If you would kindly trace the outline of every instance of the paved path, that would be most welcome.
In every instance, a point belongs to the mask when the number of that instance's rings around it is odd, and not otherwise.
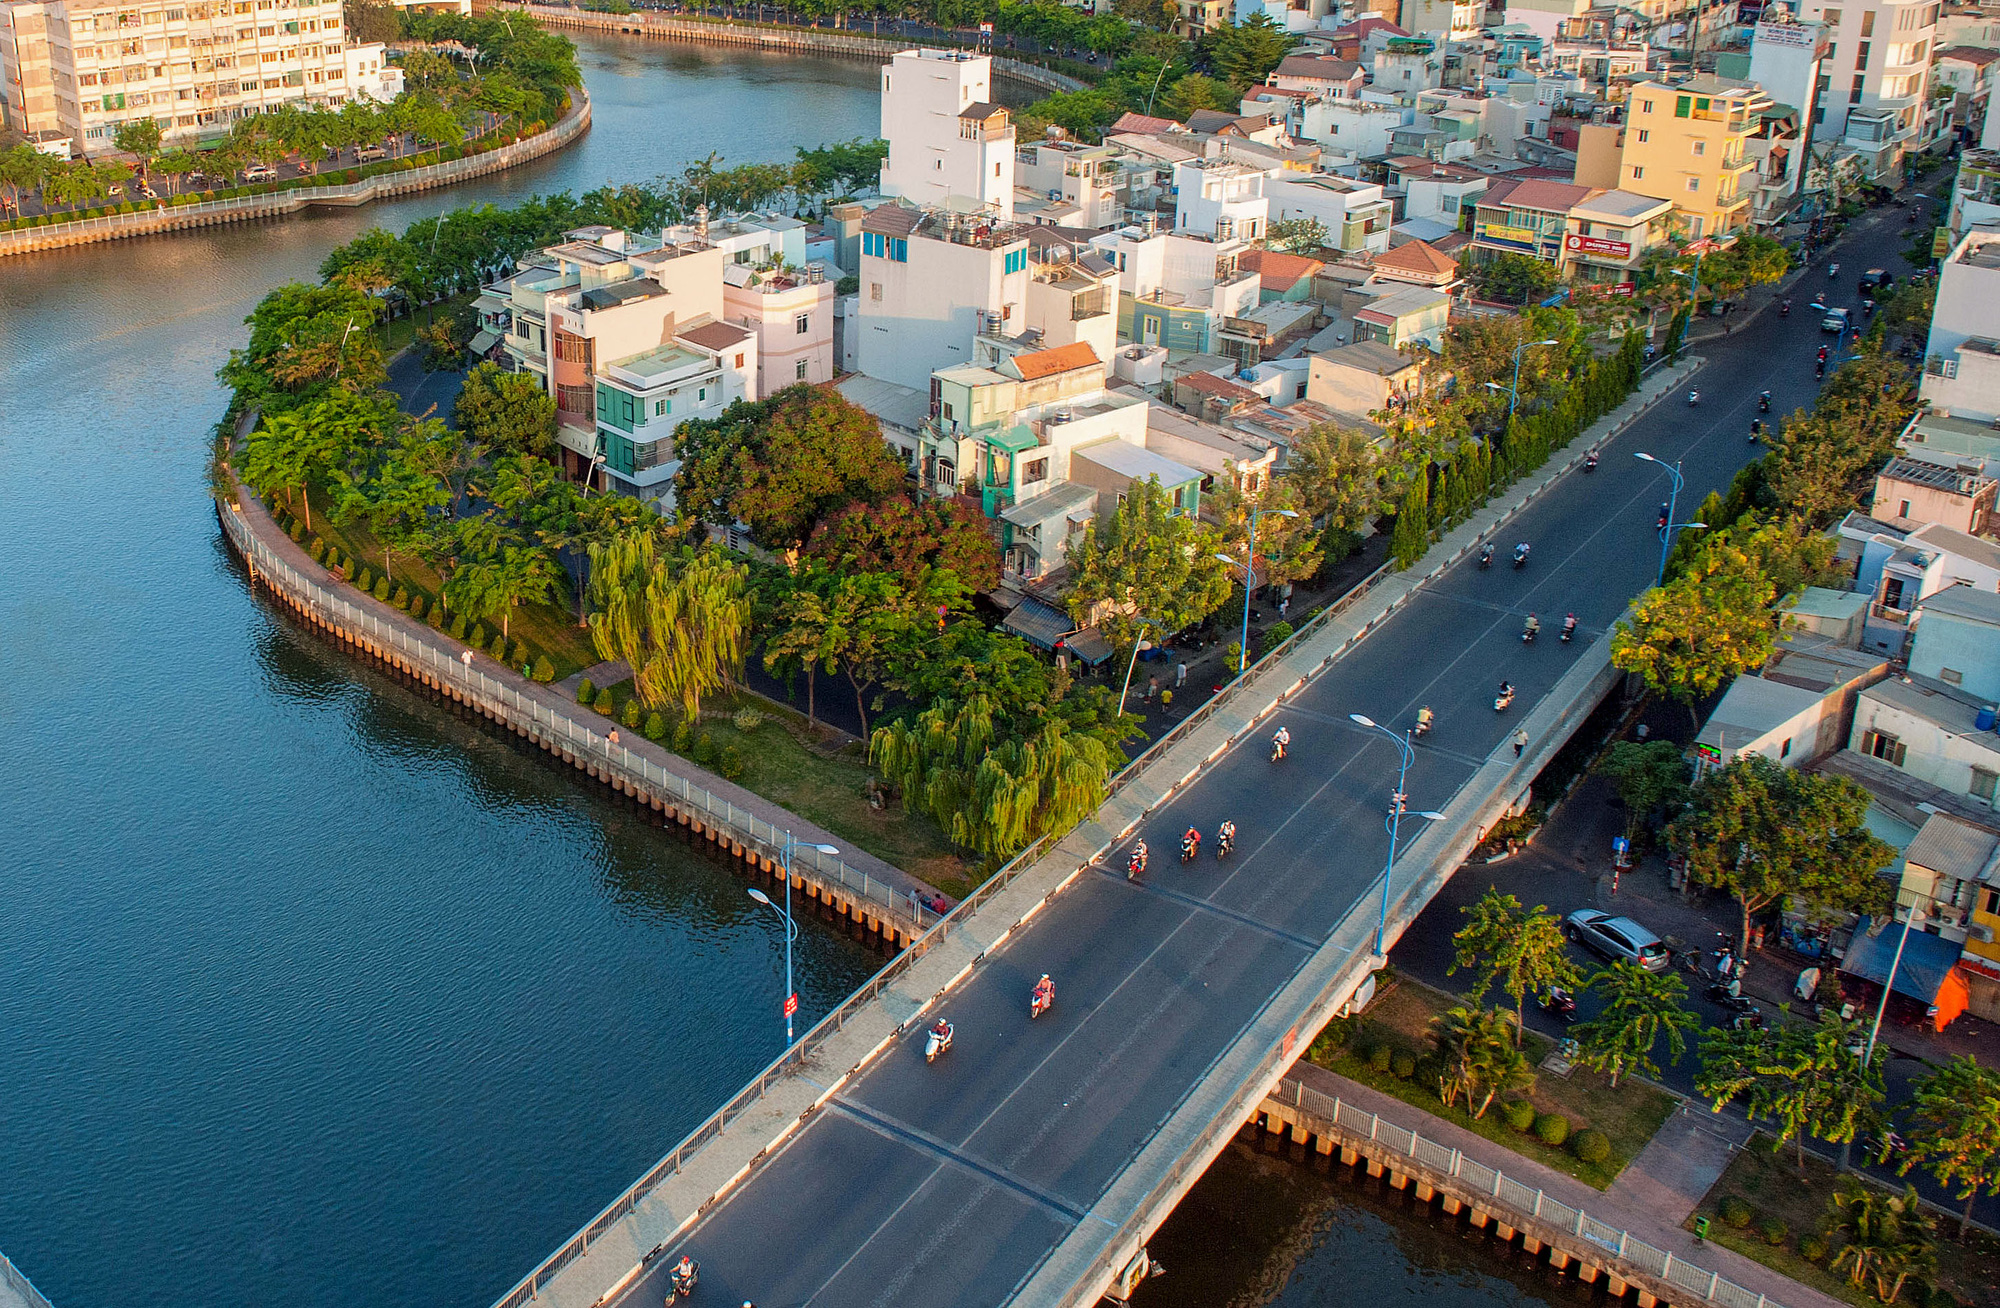
[[[555,683],[555,687],[573,700],[583,680],[587,678],[597,688],[615,685],[631,677],[630,667],[622,660],[610,660],[593,665]]]
[[[1406,1103],[1314,1065],[1301,1063],[1295,1071],[1305,1084],[1461,1152],[1607,1224],[1624,1229],[1637,1238],[1789,1308],[1843,1308],[1837,1300],[1718,1245],[1697,1241],[1680,1224],[1726,1165],[1734,1147],[1699,1111],[1676,1114],[1607,1191],[1599,1192],[1584,1183]],[[1686,1162],[1675,1155],[1682,1149],[1693,1150],[1694,1157]],[[1699,1185],[1699,1190],[1683,1203],[1687,1189]]]

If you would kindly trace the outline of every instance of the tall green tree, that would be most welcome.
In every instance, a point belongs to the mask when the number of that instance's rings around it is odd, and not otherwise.
[[[1708,772],[1693,788],[1688,809],[1668,827],[1667,842],[1686,856],[1688,873],[1696,883],[1732,896],[1740,906],[1741,939],[1749,939],[1751,918],[1784,897],[1793,897],[1834,910],[1881,913],[1893,899],[1894,884],[1880,874],[1895,859],[1895,851],[1863,825],[1870,801],[1868,793],[1847,778],[1788,769],[1761,755],[1748,755]]]
[[[1526,1059],[1517,1046],[1507,1014],[1475,1005],[1470,1008],[1456,1007],[1432,1019],[1430,1037],[1443,1067],[1440,1076],[1440,1097],[1449,1107],[1462,1095],[1473,1118],[1481,1118],[1499,1094],[1531,1086],[1534,1077]]]
[[[1479,900],[1460,909],[1465,924],[1454,934],[1455,957],[1451,972],[1466,968],[1476,973],[1470,997],[1477,1004],[1496,982],[1515,1002],[1515,1044],[1520,1044],[1526,995],[1556,987],[1576,987],[1581,974],[1568,955],[1559,917],[1542,905],[1526,910],[1516,897],[1491,886]]]
[[[475,366],[466,376],[453,408],[454,419],[473,441],[497,455],[516,454],[550,459],[555,451],[556,411],[555,401],[531,374],[507,372],[488,360]]]
[[[1674,815],[1685,802],[1690,790],[1690,767],[1682,747],[1671,741],[1618,741],[1608,752],[1600,769],[1613,783],[1626,810],[1625,835],[1636,846],[1649,831],[1654,820],[1662,814]]]
[[[1298,255],[1309,255],[1328,247],[1335,238],[1323,222],[1311,216],[1277,219],[1270,223],[1266,235],[1267,246]]]
[[[1961,1239],[1969,1232],[1973,1207],[1979,1195],[2000,1195],[2000,1072],[1961,1054],[1919,1081],[1902,1115],[1909,1148],[1898,1169],[1901,1176],[1920,1166],[1941,1186],[1956,1189],[1956,1197],[1964,1201],[1960,1230]]]
[[[1866,1063],[1857,1051],[1863,1045],[1858,1026],[1829,1013],[1815,1026],[1793,1024],[1756,1028],[1711,1030],[1703,1040],[1695,1088],[1718,1112],[1729,1103],[1739,1103],[1750,1121],[1769,1120],[1776,1145],[1794,1141],[1801,1173],[1805,1168],[1804,1143],[1808,1136],[1834,1143],[1847,1144],[1874,1122],[1885,1095],[1882,1073],[1887,1049],[1878,1048]]]
[[[1852,1176],[1842,1176],[1830,1201],[1831,1232],[1841,1240],[1830,1266],[1837,1272],[1845,1272],[1853,1286],[1862,1287],[1872,1281],[1876,1299],[1885,1304],[1895,1304],[1909,1277],[1926,1275],[1935,1265],[1935,1220],[1925,1211],[1914,1187],[1907,1185],[1901,1196]]]
[[[1302,510],[1323,529],[1322,557],[1335,557],[1348,553],[1347,542],[1359,539],[1361,531],[1382,513],[1386,503],[1383,479],[1390,469],[1373,437],[1358,429],[1330,422],[1314,424],[1295,440],[1288,456],[1287,482],[1296,488]]]
[[[1210,67],[1239,93],[1251,87],[1261,85],[1282,60],[1294,40],[1265,13],[1259,12],[1240,23],[1224,24],[1204,32],[1199,45]]]
[[[523,604],[546,603],[553,596],[559,571],[553,559],[540,547],[509,545],[490,555],[462,562],[444,583],[449,607],[479,622],[500,617],[503,636],[510,636],[511,610]]]
[[[1092,522],[1068,552],[1073,584],[1066,598],[1073,621],[1088,622],[1101,604],[1110,610],[1096,619],[1102,633],[1116,647],[1133,640],[1138,617],[1150,618],[1169,633],[1197,624],[1220,606],[1231,594],[1230,567],[1216,557],[1222,545],[1215,531],[1191,516],[1173,510],[1156,477],[1132,484],[1115,513]]]
[[[642,528],[623,533],[606,544],[591,546],[590,620],[593,642],[603,659],[623,659],[632,670],[635,695],[650,709],[677,703],[689,723],[698,719],[702,700],[722,689],[741,667],[748,641],[747,569],[715,546],[665,553],[656,529]]]
[[[159,123],[151,117],[136,118],[120,124],[114,129],[114,142],[119,150],[136,156],[140,161],[142,167],[150,162],[159,152],[162,140],[162,132]]]
[[[1670,1061],[1677,1061],[1686,1050],[1687,1032],[1701,1027],[1699,1017],[1684,1006],[1686,983],[1672,972],[1653,973],[1622,959],[1589,977],[1583,988],[1599,994],[1604,1004],[1599,1014],[1574,1028],[1582,1065],[1609,1074],[1614,1089],[1626,1072],[1655,1077],[1661,1072],[1653,1054],[1663,1036],[1667,1042]]]
[[[1686,573],[1648,591],[1635,603],[1631,618],[1619,620],[1612,641],[1612,663],[1623,671],[1639,673],[1649,688],[1679,700],[1689,707],[1718,689],[1725,680],[1763,665],[1775,643],[1776,621],[1771,608],[1777,596],[1776,585],[1744,550],[1724,542],[1704,551]]]

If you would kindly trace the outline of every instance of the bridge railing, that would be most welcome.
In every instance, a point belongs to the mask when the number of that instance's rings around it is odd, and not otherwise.
[[[563,1268],[584,1254],[604,1232],[634,1211],[645,1198],[760,1100],[772,1086],[799,1070],[810,1058],[926,954],[957,932],[977,909],[999,893],[1038,858],[1053,839],[1045,837],[1017,855],[907,947],[765,1069],[576,1234],[497,1302],[494,1308],[522,1308]]]
[[[50,1302],[4,1254],[0,1254],[0,1284],[18,1296],[28,1308],[52,1308]]]
[[[1781,1308],[1775,1301],[1724,1279],[1719,1274],[1660,1249],[1512,1177],[1368,1111],[1287,1076],[1270,1097],[1415,1160],[1435,1172],[1440,1172],[1539,1222],[1579,1238],[1636,1269],[1725,1308]]]

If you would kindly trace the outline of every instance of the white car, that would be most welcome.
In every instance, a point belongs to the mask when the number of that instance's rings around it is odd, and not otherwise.
[[[262,164],[254,164],[244,168],[243,175],[246,181],[252,182],[274,180],[278,177],[278,172],[274,167]]]

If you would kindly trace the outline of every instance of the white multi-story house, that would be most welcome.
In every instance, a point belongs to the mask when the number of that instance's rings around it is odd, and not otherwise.
[[[988,211],[966,212],[951,208],[920,209],[890,203],[873,209],[861,223],[857,356],[860,372],[918,390],[926,387],[933,372],[973,360],[973,340],[983,333],[1019,331],[1025,324],[1030,258],[1026,231],[1015,224],[997,221]]]
[[[1334,153],[1351,160],[1376,157],[1389,153],[1394,132],[1413,121],[1413,110],[1407,106],[1370,98],[1334,100],[1309,100],[1299,104],[1292,121],[1291,132],[1299,139],[1320,144],[1323,154]]]
[[[1840,139],[1866,157],[1876,178],[1899,178],[1904,155],[1925,141],[1928,96],[1940,0],[1800,0],[1799,18],[1825,24],[1831,44],[1820,71],[1819,105],[1826,111],[1813,130],[1815,140]]]
[[[881,72],[882,135],[889,147],[881,168],[880,189],[884,195],[903,198],[919,206],[940,204],[953,197],[971,200],[1010,221],[1013,216],[1016,161],[1014,130],[1007,110],[992,100],[992,58],[953,50],[919,49],[898,52]]]
[[[1429,35],[1444,41],[1460,41],[1471,40],[1479,36],[1484,23],[1486,7],[1485,0],[1402,0],[1399,25],[1413,35]]]
[[[1178,230],[1222,240],[1239,239],[1251,243],[1263,237],[1270,206],[1265,194],[1266,175],[1262,169],[1233,161],[1225,156],[1185,161],[1175,167],[1176,208],[1175,225]]]
[[[1367,70],[1361,63],[1328,55],[1287,55],[1267,80],[1270,86],[1281,90],[1305,92],[1326,100],[1357,99],[1366,82]]]
[[[703,243],[722,250],[728,261],[722,272],[724,315],[728,322],[749,328],[757,336],[759,369],[753,398],[763,398],[790,384],[831,382],[836,372],[834,353],[834,303],[838,272],[830,264],[807,258],[807,227],[789,216],[748,213],[709,223],[699,209],[695,223],[667,229],[663,239],[675,245]]]
[[[1934,409],[1958,418],[1991,421],[2000,420],[2000,316],[1994,307],[2000,304],[2000,226],[1977,226],[1968,231],[1941,265],[1920,393]]]
[[[1388,250],[1393,207],[1380,184],[1329,174],[1303,176],[1286,173],[1269,180],[1268,187],[1272,221],[1296,218],[1317,218],[1329,231],[1331,244],[1346,252],[1384,253]]]
[[[1260,304],[1261,276],[1240,268],[1240,257],[1247,246],[1239,239],[1220,240],[1180,231],[1162,232],[1131,226],[1094,237],[1092,243],[1114,266],[1118,275],[1118,338],[1124,343],[1163,347],[1179,353],[1215,353],[1225,318],[1241,317]]]
[[[118,125],[149,117],[160,125],[164,141],[180,145],[226,133],[231,123],[286,103],[340,104],[356,92],[349,85],[350,57],[336,0],[17,0],[0,4],[0,63],[7,125],[31,138],[53,130],[70,137],[78,151],[92,155],[112,151]],[[361,87],[362,93],[381,99],[379,79]],[[379,66],[381,47],[357,60]]]
[[[1062,137],[1022,143],[1016,151],[1016,177],[1018,187],[1054,202],[1064,202],[1073,207],[1074,213],[1065,224],[1099,230],[1123,221],[1129,171],[1118,148],[1112,145],[1091,146]]]

